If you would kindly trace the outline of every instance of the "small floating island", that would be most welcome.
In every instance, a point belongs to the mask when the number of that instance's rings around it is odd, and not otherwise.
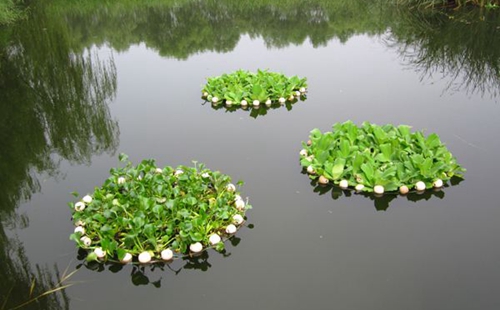
[[[158,167],[153,159],[144,160],[134,167],[125,154],[120,154],[120,161],[127,163],[125,167],[111,169],[111,175],[101,187],[96,187],[92,194],[86,195],[77,202],[69,202],[75,228],[69,239],[75,241],[78,247],[88,251],[87,260],[147,263],[166,261],[185,255],[196,255],[209,247],[220,251],[224,250],[224,240],[235,234],[245,221],[245,212],[252,207],[241,197],[237,188],[244,184],[240,181],[234,186],[230,177],[219,172],[209,170],[202,164],[194,162],[194,167],[181,166],[175,167]]]
[[[350,121],[334,124],[331,132],[322,133],[319,129],[312,129],[308,142],[303,142],[303,148],[300,152],[300,164],[307,172],[310,178],[323,185],[332,184],[344,189],[353,189],[359,192],[372,192],[379,195],[389,192],[398,192],[404,195],[413,190],[420,192],[432,188],[441,188],[453,177],[463,178],[463,174],[466,170],[457,163],[456,159],[441,141],[437,134],[431,134],[426,137],[422,131],[411,132],[410,127],[405,125],[397,126],[390,125],[379,126],[365,121],[360,128]]]
[[[211,102],[214,107],[222,104],[227,107],[237,106],[243,108],[247,108],[248,106],[257,107],[264,105],[268,107],[274,104],[284,105],[287,101],[294,102],[299,99],[304,100],[307,92],[307,79],[294,76],[288,77],[280,73],[275,73],[264,70],[258,70],[256,73],[243,70],[238,70],[229,74],[224,74],[220,76],[208,78],[206,84],[202,90],[202,98],[207,101]]]

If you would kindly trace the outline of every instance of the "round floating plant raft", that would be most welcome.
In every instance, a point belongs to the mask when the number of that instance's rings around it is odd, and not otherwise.
[[[114,260],[126,263],[134,259],[142,263],[158,261],[167,261],[175,257],[189,252],[195,254],[211,246],[220,251],[224,249],[223,239],[232,236],[244,222],[245,210],[252,208],[240,196],[236,186],[231,183],[231,178],[217,171],[211,171],[202,164],[196,164],[192,167],[180,166],[176,168],[168,167],[157,167],[154,160],[144,160],[136,166],[127,161],[126,155],[120,154],[120,160],[127,162],[125,167],[111,169],[111,176],[91,194],[85,196],[78,202],[69,204],[71,209],[76,231],[69,237],[76,242],[78,247],[89,250],[88,259]]]
[[[400,191],[403,195],[412,189],[419,191],[434,187],[438,188],[443,186],[453,177],[463,178],[464,168],[457,164],[456,159],[441,142],[439,137],[435,134],[424,136],[423,132],[411,132],[409,126],[403,125],[396,127],[392,125],[379,126],[365,122],[359,128],[349,120],[348,122],[333,124],[333,131],[323,133],[318,129],[311,130],[310,139],[307,143],[303,143],[303,148],[300,152],[301,159],[300,163],[307,171],[311,179],[317,179],[320,184],[334,183],[344,189],[353,188],[359,191],[366,191],[381,194],[387,192]]]
[[[207,83],[202,90],[202,97],[210,102],[214,105],[223,104],[228,107],[235,106],[246,107],[250,106],[257,107],[261,105],[269,106],[275,103],[283,104],[288,101],[294,101],[298,99],[305,99],[307,88],[306,78],[300,78],[296,76],[288,77],[282,74],[259,70],[255,73],[243,70],[239,70],[234,73],[208,78]]]

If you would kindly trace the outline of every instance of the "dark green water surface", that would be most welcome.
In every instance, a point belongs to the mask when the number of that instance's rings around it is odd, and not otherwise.
[[[464,309],[500,309],[500,200],[497,194],[500,145],[500,15],[493,11],[425,12],[389,7],[382,1],[203,1],[67,1],[41,1],[31,8],[28,18],[9,28],[0,29],[0,308],[10,309],[28,300],[32,279],[36,279],[33,296],[51,288],[64,272],[74,272],[72,287],[28,305],[25,309]],[[246,183],[241,190],[255,208],[247,212],[249,227],[243,227],[227,245],[226,255],[210,250],[195,259],[178,260],[161,268],[84,264],[69,236],[73,229],[68,205],[73,190],[85,195],[102,184],[122,151],[134,162],[154,157],[160,166],[190,165],[194,159]],[[299,152],[311,129],[329,130],[335,122],[406,124],[429,133],[437,133],[467,171],[463,182],[423,195],[372,197],[313,186],[299,165]],[[216,109],[200,100],[200,91],[207,78],[240,69],[255,70],[259,68],[308,78],[309,90],[307,100],[276,109],[244,110]]]

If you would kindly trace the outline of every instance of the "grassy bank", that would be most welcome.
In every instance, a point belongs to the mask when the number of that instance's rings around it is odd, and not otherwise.
[[[397,4],[408,5],[413,5],[419,7],[424,7],[428,8],[435,7],[442,7],[457,8],[467,6],[473,6],[489,8],[500,8],[500,0],[396,0]]]
[[[0,25],[10,24],[11,23],[17,20],[22,14],[20,9],[17,4],[19,2],[16,0],[0,0]]]

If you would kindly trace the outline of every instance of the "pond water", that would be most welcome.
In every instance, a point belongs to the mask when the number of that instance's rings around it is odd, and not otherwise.
[[[29,299],[31,280],[36,277],[36,293],[49,289],[57,277],[73,271],[73,286],[25,307],[34,309],[130,309],[147,308],[333,309],[499,309],[498,282],[500,278],[500,204],[493,185],[498,183],[500,134],[500,16],[493,11],[419,12],[388,7],[378,0],[368,5],[362,1],[257,1],[251,4],[234,1],[124,1],[121,5],[96,1],[41,1],[26,20],[11,28],[0,29],[0,137],[1,301],[7,310]],[[227,245],[225,256],[211,250],[196,259],[178,260],[161,268],[83,264],[73,241],[68,238],[73,229],[68,201],[73,201],[72,190],[84,195],[102,184],[123,151],[134,162],[153,157],[159,165],[191,165],[193,159],[245,183],[241,190],[255,208],[247,212],[249,227],[243,227]],[[440,191],[405,197],[388,196],[376,199],[328,188],[315,188],[299,165],[299,152],[313,127],[327,132],[334,123],[348,120],[381,124],[408,124],[414,129],[437,133],[467,172],[463,181]],[[200,91],[207,78],[240,69],[255,70],[259,68],[307,78],[309,86],[307,100],[277,109],[241,110],[214,109],[200,98]]]

